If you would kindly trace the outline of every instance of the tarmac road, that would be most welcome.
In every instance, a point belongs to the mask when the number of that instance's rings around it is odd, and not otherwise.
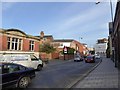
[[[45,65],[42,71],[40,71],[36,72],[36,76],[32,81],[28,88],[64,88],[68,87],[79,78],[81,77],[92,68],[101,61],[99,60],[101,59],[97,59],[95,63],[85,63],[84,61],[78,62],[74,62],[74,60],[67,60],[69,61],[60,60],[52,61]]]

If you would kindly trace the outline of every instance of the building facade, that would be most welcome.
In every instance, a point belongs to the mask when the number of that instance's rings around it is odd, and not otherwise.
[[[86,47],[79,42],[75,40],[71,39],[58,39],[60,40],[55,40],[53,41],[53,45],[57,50],[58,52],[63,51],[64,46],[69,47],[75,49],[75,51],[77,51],[81,54],[86,54],[87,50],[88,51],[87,47]]]
[[[1,38],[0,43],[0,54],[7,53],[34,53],[35,55],[39,57],[39,45],[40,39],[36,37],[29,35],[28,35],[20,30],[16,29],[0,29],[0,40]]]
[[[105,56],[107,47],[108,40],[105,38],[101,39],[98,39],[96,45],[94,47],[96,55],[97,54],[104,54]]]
[[[116,9],[114,20],[113,27],[113,33],[112,31],[113,36],[112,41],[114,49],[114,57],[115,65],[116,67],[120,66],[120,1],[118,0],[117,4]]]
[[[47,56],[49,56],[49,59],[58,58],[59,58],[60,51],[63,51],[64,46],[69,47],[75,49],[75,51],[81,52],[79,53],[81,54],[85,54],[87,50],[87,48],[83,45],[77,41],[72,39],[68,39],[54,40],[53,36],[51,35],[44,35],[44,33],[45,32],[41,31],[39,36],[35,36],[29,35],[22,31],[18,29],[0,29],[0,54],[11,53],[30,53],[34,54],[38,57],[42,56],[44,60],[46,57]],[[40,45],[44,45],[45,43],[49,43],[51,46],[52,44],[55,49],[56,47],[56,51],[53,53],[51,53],[48,55],[46,53],[42,52],[40,52]]]

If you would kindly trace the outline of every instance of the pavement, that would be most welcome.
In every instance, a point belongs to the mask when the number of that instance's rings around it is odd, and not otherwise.
[[[86,76],[81,80],[71,87],[74,88],[112,88],[116,89],[114,88],[118,89],[118,69],[114,67],[114,64],[112,60],[108,58],[103,57],[102,60],[102,62],[92,71]]]

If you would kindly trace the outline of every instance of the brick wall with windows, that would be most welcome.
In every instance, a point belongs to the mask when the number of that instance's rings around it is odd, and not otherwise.
[[[39,50],[40,48],[39,42],[35,41],[35,51],[37,52],[41,51]]]
[[[3,30],[4,29],[0,30],[0,41],[1,39],[0,44],[0,51],[15,51],[20,52],[18,51],[23,52],[38,52],[39,54],[39,45],[40,39],[36,37],[32,36],[30,36],[19,30],[15,29],[11,29]]]

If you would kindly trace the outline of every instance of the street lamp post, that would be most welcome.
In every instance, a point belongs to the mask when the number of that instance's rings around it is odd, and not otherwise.
[[[113,24],[113,10],[112,1],[110,0],[109,2],[110,4],[110,6],[111,18]],[[99,1],[97,2],[95,3],[98,4],[101,2]]]
[[[112,24],[113,22],[113,10],[112,1],[110,0],[110,10],[111,8],[110,12],[111,10],[111,14]]]
[[[79,37],[79,42],[84,38],[80,37]]]
[[[114,39],[113,41],[114,37],[114,26],[113,21],[114,23],[113,16],[113,9],[112,2],[113,1],[109,0],[110,6],[111,19],[112,23],[112,30],[111,34],[112,44],[112,59],[114,62],[115,54],[114,56],[115,52],[113,48],[115,47],[114,46]],[[95,3],[97,4],[101,3],[99,2]]]

